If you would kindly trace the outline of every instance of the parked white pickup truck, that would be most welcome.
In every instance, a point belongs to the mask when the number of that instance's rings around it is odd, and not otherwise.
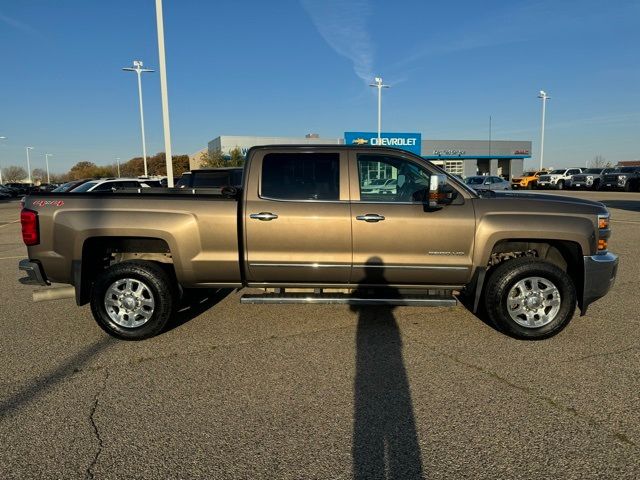
[[[542,189],[555,189],[562,190],[570,180],[572,175],[583,173],[581,168],[568,168],[566,169],[557,169],[545,174],[539,176],[537,183],[537,188]]]

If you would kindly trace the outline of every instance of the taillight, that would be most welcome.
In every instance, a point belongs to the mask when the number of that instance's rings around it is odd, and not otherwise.
[[[39,244],[39,229],[38,216],[37,212],[26,209],[21,210],[20,218],[22,227],[22,238],[26,246],[31,246]]]

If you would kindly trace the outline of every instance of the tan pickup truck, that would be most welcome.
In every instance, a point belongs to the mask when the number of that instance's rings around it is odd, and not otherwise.
[[[609,213],[601,203],[554,195],[486,192],[480,195],[424,159],[403,151],[381,147],[307,146],[260,146],[249,150],[241,189],[230,185],[221,189],[147,189],[137,192],[44,194],[27,196],[21,216],[23,236],[30,257],[19,264],[28,275],[22,283],[72,285],[61,289],[82,305],[90,302],[96,322],[109,334],[125,339],[144,339],[160,332],[180,303],[183,293],[196,288],[251,287],[265,290],[242,295],[242,303],[328,303],[439,306],[454,305],[461,295],[473,311],[482,310],[507,334],[524,339],[542,339],[560,332],[572,318],[577,304],[584,315],[589,304],[607,293],[617,273],[618,257],[608,251]],[[369,186],[379,179],[393,179],[392,187],[383,191]]]

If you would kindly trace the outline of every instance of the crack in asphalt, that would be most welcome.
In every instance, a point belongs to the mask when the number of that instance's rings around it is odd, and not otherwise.
[[[98,443],[98,447],[94,457],[87,468],[85,476],[86,479],[93,479],[95,478],[93,470],[96,464],[104,446],[102,438],[94,417],[97,409],[100,397],[106,389],[107,382],[109,377],[109,371],[107,369],[102,386],[96,394],[89,414],[89,420],[93,430],[94,435]]]
[[[631,351],[636,350],[640,347],[638,346],[632,346],[627,348],[611,351],[596,353],[580,357],[570,360],[566,361],[566,363],[573,363],[585,360],[594,358],[614,355],[624,353]]]
[[[586,422],[593,427],[601,429],[620,442],[637,449],[638,445],[625,434],[611,429],[589,416],[579,412],[576,408],[562,404],[550,397],[541,394],[531,389],[512,382],[496,373],[481,366],[466,362],[453,355],[442,352],[437,350],[425,343],[417,340],[413,340],[414,342],[424,346],[434,353],[457,363],[468,368],[470,368],[490,377],[510,387],[518,390],[543,402],[560,412],[570,414],[577,418]]]

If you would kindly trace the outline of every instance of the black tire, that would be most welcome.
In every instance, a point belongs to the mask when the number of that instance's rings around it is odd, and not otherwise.
[[[96,280],[91,291],[91,309],[94,317],[99,326],[110,335],[120,339],[129,340],[141,340],[152,337],[160,333],[172,315],[179,296],[177,286],[172,276],[159,263],[147,261],[125,261],[114,265],[103,271]],[[118,280],[128,278],[143,282],[153,296],[154,308],[150,318],[145,323],[138,327],[131,328],[119,325],[109,316],[105,304],[105,295],[109,287]]]
[[[630,192],[634,189],[632,187],[631,181],[627,181],[624,186],[624,191],[626,192]]]
[[[528,257],[509,260],[496,267],[488,279],[484,293],[484,299],[486,311],[489,317],[500,330],[515,338],[529,340],[539,340],[551,337],[557,334],[565,328],[573,316],[576,308],[576,290],[573,282],[567,273],[555,265],[540,259]],[[507,305],[507,298],[512,287],[518,282],[528,277],[539,277],[551,281],[556,287],[560,294],[560,307],[555,317],[548,324],[538,327],[524,327],[512,319],[508,312]]]
[[[564,188],[564,182],[563,180],[559,180],[556,185],[557,190],[563,190]]]
[[[594,182],[593,186],[593,190],[595,191],[599,191],[600,189],[600,180],[596,179]]]

